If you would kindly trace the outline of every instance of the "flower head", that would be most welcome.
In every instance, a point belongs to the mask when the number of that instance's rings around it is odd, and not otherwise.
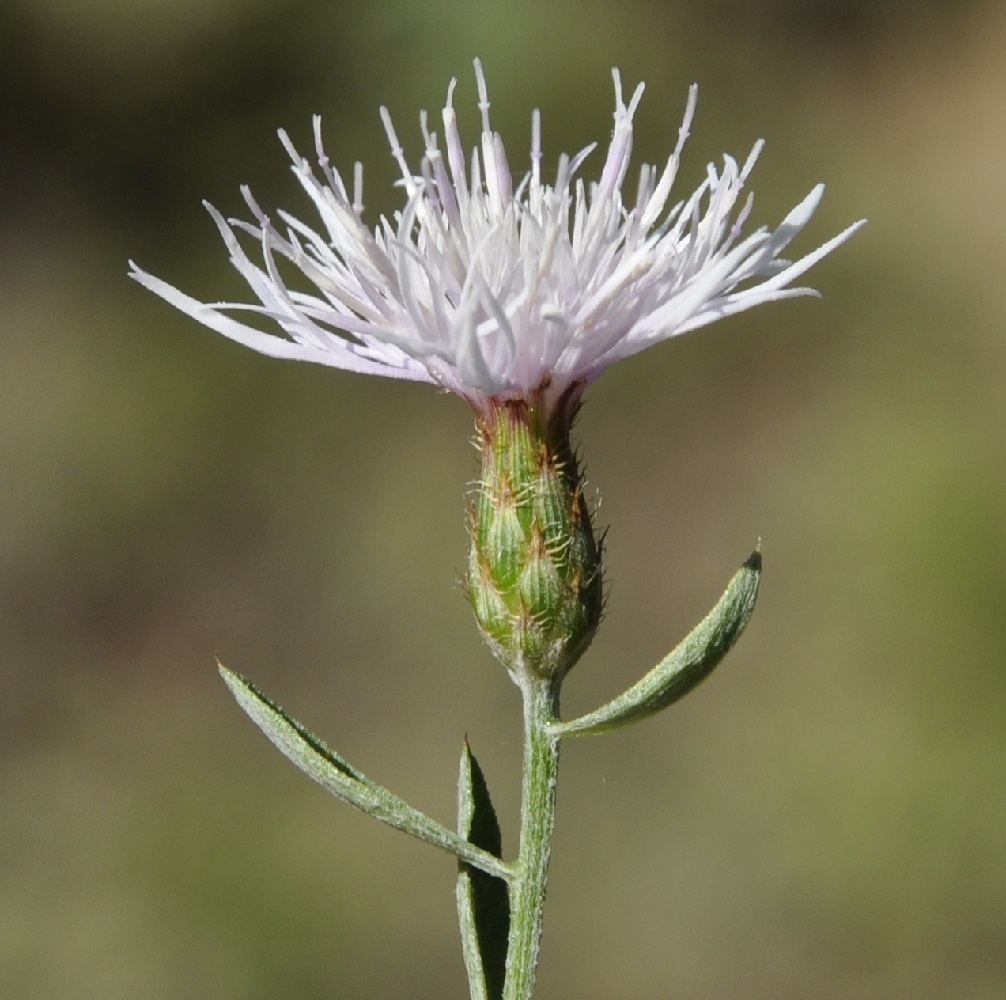
[[[670,204],[671,191],[694,112],[697,90],[691,86],[677,143],[662,170],[643,164],[632,204],[622,200],[633,140],[633,118],[644,89],[640,83],[626,105],[616,69],[614,129],[599,181],[588,184],[578,175],[594,144],[574,156],[560,155],[553,183],[543,181],[539,113],[533,114],[530,169],[515,182],[500,136],[490,128],[487,90],[480,62],[475,63],[483,134],[468,167],[457,127],[451,81],[443,114],[444,148],[421,114],[425,151],[417,173],[409,168],[386,108],[381,113],[407,198],[404,208],[371,231],[362,220],[362,167],[356,165],[352,195],[323,150],[319,117],[314,119],[318,174],[281,131],[295,174],[321,217],[320,232],[281,210],[285,233],[279,232],[245,187],[242,193],[256,222],[228,220],[207,204],[235,264],[259,303],[202,303],[132,264],[131,276],[184,312],[224,335],[269,356],[311,361],[353,371],[436,383],[464,397],[482,415],[493,401],[533,400],[546,411],[574,407],[582,388],[608,366],[651,345],[761,303],[815,292],[792,284],[861,225],[857,223],[794,263],[779,256],[812,216],[824,189],[818,184],[773,231],[762,227],[742,237],[752,198],[740,196],[763,145],[758,141],[742,166],[727,155],[720,170],[710,163],[704,181],[686,199]],[[277,323],[281,337],[234,318],[233,312],[257,314]],[[288,285],[279,269],[284,258],[307,280],[307,292]],[[263,262],[255,264],[238,242],[239,232],[259,241]]]

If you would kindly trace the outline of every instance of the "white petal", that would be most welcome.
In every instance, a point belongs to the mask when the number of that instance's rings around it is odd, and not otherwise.
[[[179,310],[218,333],[257,352],[276,358],[309,361],[360,373],[402,378],[424,382],[432,381],[428,371],[411,357],[401,366],[393,366],[385,361],[368,361],[346,348],[324,350],[288,341],[273,335],[264,333],[230,318],[220,311],[219,307],[200,302],[141,269],[131,261],[129,276]]]
[[[353,371],[439,383],[479,406],[492,394],[529,395],[548,383],[550,398],[559,398],[571,385],[588,382],[610,364],[648,346],[761,303],[816,293],[793,283],[858,229],[859,222],[793,263],[780,256],[813,216],[824,190],[819,184],[773,229],[744,230],[753,200],[746,186],[764,144],[759,139],[742,162],[726,155],[718,167],[710,163],[699,186],[689,195],[673,198],[673,188],[694,117],[697,90],[691,86],[673,150],[660,171],[643,164],[634,197],[626,193],[641,83],[626,104],[616,70],[614,128],[596,184],[579,177],[593,144],[573,156],[559,155],[553,183],[544,178],[540,114],[533,115],[529,174],[514,177],[500,137],[490,126],[488,88],[481,63],[475,62],[481,136],[467,161],[453,104],[456,81],[450,83],[443,113],[443,152],[424,112],[419,116],[425,157],[411,168],[386,108],[380,113],[406,198],[403,209],[369,229],[361,220],[362,173],[354,169],[353,199],[323,150],[319,118],[313,124],[318,174],[281,131],[295,176],[321,221],[308,225],[282,210],[275,216],[285,228],[281,234],[247,190],[243,192],[254,222],[228,221],[208,205],[234,266],[249,285],[256,304],[201,303],[135,267],[131,276],[180,310],[227,337],[270,356],[312,361]],[[230,316],[236,309],[251,312],[279,327],[274,336]],[[250,236],[259,246],[254,261],[243,245]]]

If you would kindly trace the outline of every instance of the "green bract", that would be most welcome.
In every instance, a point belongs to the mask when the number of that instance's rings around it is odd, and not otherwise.
[[[467,574],[467,592],[483,636],[495,655],[515,677],[527,673],[557,678],[569,670],[589,644],[597,628],[603,605],[600,544],[593,531],[578,465],[570,444],[570,416],[563,405],[547,411],[527,400],[492,400],[485,413],[476,418],[482,462],[481,475],[470,513],[471,546]]]

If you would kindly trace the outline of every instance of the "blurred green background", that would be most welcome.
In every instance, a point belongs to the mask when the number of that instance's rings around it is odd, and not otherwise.
[[[0,462],[0,996],[14,1000],[436,998],[467,995],[453,917],[453,861],[338,804],[278,756],[235,706],[215,673],[213,654],[251,677],[365,771],[445,822],[453,822],[456,760],[466,732],[487,774],[513,849],[519,749],[518,694],[481,646],[455,578],[465,556],[464,492],[476,469],[465,406],[428,388],[267,360],[210,333],[125,279],[127,257],[204,299],[244,294],[199,199],[244,215],[237,186],[248,182],[262,204],[312,217],[274,133],[282,125],[307,150],[312,113],[323,113],[329,152],[344,172],[362,159],[369,219],[401,204],[377,109],[387,104],[412,162],[421,154],[418,109],[440,109],[451,75],[469,146],[477,123],[471,57],[481,55],[512,163],[525,163],[531,107],[542,108],[546,163],[610,132],[613,65],[649,86],[637,119],[637,157],[660,162],[673,146],[689,82],[701,85],[680,191],[691,190],[709,160],[769,140],[754,177],[754,223],[773,224],[820,179],[829,189],[798,254],[866,215],[871,224],[811,275],[824,297],[767,306],[617,365],[591,389],[577,431],[608,532],[609,617],[564,690],[567,715],[591,709],[649,668],[707,609],[760,536],[767,574],[753,626],[717,676],[671,713],[620,735],[571,743],[566,750],[539,991],[543,1000],[890,998],[982,1000],[1006,996],[1006,466],[1006,200],[1006,12],[999,2],[772,0],[463,3],[288,0],[7,0],[0,11]]]

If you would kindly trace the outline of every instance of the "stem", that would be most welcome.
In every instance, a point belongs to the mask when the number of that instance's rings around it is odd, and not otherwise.
[[[552,836],[554,826],[559,747],[559,738],[547,729],[558,717],[558,679],[535,676],[529,670],[518,679],[524,702],[523,778],[519,851],[511,886],[511,912],[503,1000],[530,1000],[534,989]]]

